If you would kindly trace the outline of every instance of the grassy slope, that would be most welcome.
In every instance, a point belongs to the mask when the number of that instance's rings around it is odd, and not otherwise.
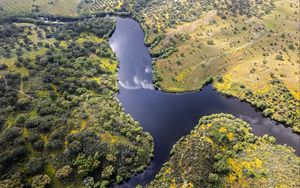
[[[247,123],[230,115],[224,114],[216,114],[201,118],[198,126],[187,136],[181,139],[173,148],[170,159],[163,167],[152,183],[147,187],[244,187],[296,187],[300,186],[298,179],[300,170],[300,158],[296,156],[291,148],[274,144],[274,138],[266,136],[262,137],[256,137],[251,133],[251,129]]]
[[[265,1],[263,5],[251,5],[251,18],[244,14],[234,14],[226,8],[222,7],[221,2],[216,0],[216,6],[206,5],[205,2],[191,6],[189,1],[165,1],[162,6],[152,3],[139,12],[140,19],[146,32],[146,43],[152,44],[151,52],[155,55],[163,55],[154,62],[155,80],[157,85],[164,90],[175,92],[181,92],[201,89],[205,81],[211,76],[220,81],[214,83],[215,88],[221,92],[244,99],[246,91],[251,91],[254,97],[247,101],[259,107],[256,103],[264,103],[263,96],[277,88],[271,83],[274,78],[281,80],[283,88],[287,88],[287,95],[293,94],[291,99],[287,100],[281,95],[275,102],[267,102],[272,110],[271,116],[275,119],[293,126],[295,131],[300,132],[300,112],[294,109],[299,109],[300,91],[300,70],[299,49],[299,37],[298,24],[299,20],[298,3],[294,0],[285,1],[277,0],[273,4],[269,1]],[[283,112],[278,112],[279,107],[286,106],[286,102],[293,105],[291,110]],[[235,85],[240,85],[245,91],[237,90]],[[220,12],[226,14],[226,19],[221,19]],[[292,122],[288,121],[292,110],[293,112]],[[192,14],[196,9],[201,14]],[[175,11],[169,7],[177,7]],[[179,7],[189,7],[188,10]],[[272,100],[269,96],[268,101]]]

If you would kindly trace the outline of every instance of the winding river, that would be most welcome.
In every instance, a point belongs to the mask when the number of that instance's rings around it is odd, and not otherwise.
[[[229,98],[222,95],[215,91],[211,85],[205,86],[201,92],[192,92],[181,94],[172,94],[157,90],[154,90],[152,83],[152,59],[150,56],[148,48],[144,45],[144,34],[139,24],[134,20],[127,18],[117,18],[117,24],[116,29],[110,40],[110,44],[120,62],[119,79],[120,91],[118,97],[126,112],[132,115],[134,119],[140,123],[144,130],[148,132],[153,136],[155,144],[154,158],[149,167],[142,173],[132,177],[129,181],[114,187],[134,187],[139,184],[144,185],[148,184],[155,176],[162,166],[168,159],[170,151],[175,143],[183,136],[188,134],[194,127],[202,116],[217,113],[229,113],[248,122],[251,126],[255,135],[261,135],[268,134],[276,138],[278,144],[286,144],[292,147],[296,150],[296,154],[300,156],[300,136],[292,132],[291,128],[287,128],[282,125],[262,116],[262,114],[249,104],[241,101],[235,98]]]

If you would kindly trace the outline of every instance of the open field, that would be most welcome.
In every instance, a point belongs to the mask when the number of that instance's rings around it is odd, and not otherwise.
[[[298,180],[300,167],[300,158],[296,156],[291,148],[274,144],[274,138],[266,136],[260,137],[254,136],[251,132],[250,126],[245,122],[230,115],[224,114],[217,114],[201,118],[198,125],[190,134],[183,138],[175,144],[171,152],[171,158],[163,167],[152,183],[147,187],[183,187],[190,188],[195,187],[199,188],[214,187],[299,187],[300,185]]]
[[[138,12],[139,18],[146,33],[145,42],[151,46],[151,54],[157,58],[154,63],[155,76],[154,80],[157,86],[164,90],[174,92],[180,92],[198,90],[213,77],[215,88],[223,93],[244,99],[259,107],[256,103],[269,103],[268,108],[272,109],[269,115],[275,119],[293,126],[295,131],[300,132],[299,122],[300,118],[299,108],[300,92],[300,70],[299,47],[299,2],[294,0],[285,1],[284,0],[258,2],[252,1],[238,1],[234,9],[230,7],[232,1],[214,1],[210,4],[205,1],[200,1],[192,5],[190,1],[165,1],[161,7],[154,1]],[[264,101],[261,96],[277,88],[271,82],[275,79],[280,80],[282,88],[288,88],[284,91],[292,96],[289,100],[280,95],[274,103]],[[290,110],[279,113],[278,109],[286,105],[291,106]],[[240,85],[244,90],[244,94],[234,89],[233,85]],[[248,90],[256,101],[243,97]],[[293,123],[289,121],[290,111],[296,112],[292,115]],[[199,10],[196,15],[195,10]],[[273,100],[269,97],[268,101]]]
[[[81,14],[87,14],[101,12],[114,12],[120,10],[123,6],[123,1],[119,0],[0,0],[0,13],[24,13],[44,13],[59,16],[77,16]]]
[[[77,10],[77,6],[80,2],[80,0],[0,0],[0,11],[12,13],[31,13],[39,12],[58,15],[65,16],[74,16],[78,15]]]
[[[92,0],[90,1],[81,1],[77,8],[79,8],[81,13],[87,13],[104,12],[112,12],[117,11],[122,8],[123,4],[123,1],[121,0]]]
[[[185,90],[194,90],[199,89],[199,82],[210,76],[223,75],[232,73],[234,79],[256,90],[264,88],[267,80],[271,79],[270,74],[276,77],[281,78],[290,91],[296,95],[299,94],[299,73],[298,44],[298,14],[293,13],[298,10],[295,3],[292,9],[288,3],[281,2],[277,2],[275,10],[269,15],[264,16],[260,19],[255,17],[249,18],[245,16],[234,17],[224,20],[217,16],[217,11],[210,11],[204,14],[202,18],[193,22],[180,25],[175,29],[168,29],[163,40],[151,50],[154,53],[170,45],[173,45],[172,41],[175,41],[176,53],[171,54],[169,57],[156,60],[155,68],[164,80],[159,84],[165,89],[170,89],[175,88]],[[276,55],[281,55],[283,59],[276,59]],[[286,10],[286,12],[280,11],[282,9]],[[212,42],[212,44],[207,43]]]

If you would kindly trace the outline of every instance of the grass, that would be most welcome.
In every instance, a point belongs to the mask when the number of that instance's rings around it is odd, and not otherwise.
[[[93,41],[97,43],[99,43],[103,42],[103,39],[96,36],[96,35],[89,33],[82,33],[79,38],[78,38],[76,42],[80,43],[78,44],[83,44],[84,42]]]
[[[28,76],[29,74],[27,69],[23,67],[19,68],[16,68],[15,64],[16,58],[12,58],[8,59],[6,58],[2,58],[1,60],[0,58],[0,63],[4,64],[8,66],[8,69],[7,70],[11,72],[14,72],[19,73],[23,76]],[[1,77],[1,73],[0,75]]]
[[[64,16],[74,16],[78,15],[77,10],[77,6],[80,2],[80,0],[67,0],[69,1],[63,0],[51,0],[53,1],[47,0],[34,0],[36,1],[28,0],[0,0],[0,7],[2,7],[3,11],[6,12],[10,12],[17,13],[15,12],[23,13],[27,13],[32,12],[32,11],[34,7],[38,7],[39,12],[47,13],[52,14]]]
[[[22,77],[23,76],[28,76],[29,74],[28,69],[24,67],[16,67],[15,61],[16,63],[17,59],[16,55],[14,55],[10,58],[2,58],[0,59],[0,63],[2,63],[8,66],[8,67],[7,71],[11,72],[20,73]],[[35,51],[31,51],[25,54],[23,57],[26,58],[30,59],[32,62],[34,59],[37,55],[41,55],[45,53],[47,49],[46,48],[42,48]],[[1,73],[0,75],[1,77]]]

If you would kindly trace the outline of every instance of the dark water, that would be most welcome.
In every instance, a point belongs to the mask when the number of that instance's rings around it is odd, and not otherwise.
[[[155,143],[154,159],[149,167],[143,173],[133,177],[127,182],[117,187],[133,187],[138,184],[144,185],[150,182],[160,169],[163,163],[167,161],[172,146],[183,136],[188,134],[194,127],[202,116],[217,113],[229,113],[248,122],[251,126],[255,135],[261,135],[268,134],[274,136],[277,140],[277,144],[286,144],[292,147],[296,150],[297,155],[300,155],[300,139],[299,135],[292,133],[291,128],[285,128],[283,125],[264,117],[250,105],[233,98],[227,98],[214,91],[211,85],[207,86],[200,92],[193,92],[181,94],[172,94],[160,91],[153,90],[151,68],[152,60],[149,54],[148,48],[144,46],[144,34],[137,22],[131,19],[125,18],[117,18],[117,28],[110,40],[110,44],[117,56],[120,62],[119,78],[120,90],[118,97],[126,112],[132,115],[134,119],[138,121],[144,129],[153,136]]]

